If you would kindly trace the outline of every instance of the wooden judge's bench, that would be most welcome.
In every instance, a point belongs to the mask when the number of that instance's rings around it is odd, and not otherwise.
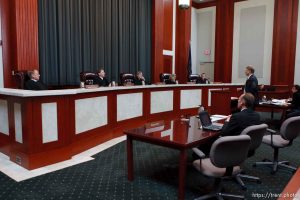
[[[226,98],[232,96],[237,96],[237,91],[240,90],[242,84],[212,84],[206,85],[184,84],[177,85],[153,85],[143,86],[113,87],[90,89],[70,89],[64,90],[30,91],[14,89],[0,89],[0,152],[5,154],[10,157],[10,160],[28,169],[34,169],[47,165],[70,159],[77,154],[109,140],[123,135],[123,130],[136,127],[147,122],[161,119],[178,117],[184,114],[192,115],[197,114],[198,106],[202,105],[206,108],[222,105],[220,109],[230,107],[224,103],[231,100]],[[225,97],[214,100],[212,96],[213,93],[222,90],[226,90],[229,94]],[[225,114],[220,110],[221,114]]]

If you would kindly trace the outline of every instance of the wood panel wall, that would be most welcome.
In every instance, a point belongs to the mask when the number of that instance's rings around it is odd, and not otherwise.
[[[176,66],[175,70],[179,83],[185,83],[187,82],[188,70],[188,66],[189,49],[191,37],[191,7],[188,9],[181,9],[177,6],[176,9],[176,53],[175,51],[176,56],[176,60],[175,62]],[[190,6],[193,2],[190,0]],[[178,0],[177,1],[176,0],[178,6]]]
[[[164,9],[163,5],[164,0],[153,0],[152,3],[152,55],[152,82],[159,82],[159,74],[164,72],[163,71],[163,61],[164,63],[163,56],[163,48],[164,40],[163,42],[164,19]]]
[[[163,19],[164,23],[163,28],[163,36],[164,47],[163,45],[164,50],[167,50],[172,51],[173,37],[173,6],[174,0],[164,0],[163,4],[164,10],[164,15]]]
[[[30,70],[39,68],[38,43],[38,4],[37,0],[0,0],[1,12],[2,35],[3,47],[3,54],[4,76],[4,87],[14,87],[14,81],[12,75],[14,71],[21,70]]]
[[[14,1],[8,0],[0,0],[1,23],[2,32],[2,36],[3,58],[3,65],[4,71],[3,69],[4,79],[4,87],[13,87],[12,72],[14,68],[15,64],[15,60],[13,56],[17,54],[16,48],[15,33],[15,27],[11,21],[15,21],[15,9]]]
[[[17,50],[18,51],[17,56],[16,70],[31,70],[39,68],[38,44],[38,4],[37,0],[15,0],[15,7],[16,19],[15,24],[16,28]]]
[[[274,21],[273,42],[272,63],[271,80],[271,84],[276,85],[288,85],[292,86],[294,83],[295,63],[297,32],[298,8],[299,0],[276,0],[275,3]]]

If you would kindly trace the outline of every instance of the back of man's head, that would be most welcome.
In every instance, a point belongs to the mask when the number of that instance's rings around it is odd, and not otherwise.
[[[248,108],[253,108],[255,100],[255,97],[250,93],[246,93],[242,95],[241,99],[243,100],[244,104],[245,107]]]
[[[253,66],[250,65],[245,68],[250,71],[251,75],[252,74],[255,72],[255,68],[254,70]]]

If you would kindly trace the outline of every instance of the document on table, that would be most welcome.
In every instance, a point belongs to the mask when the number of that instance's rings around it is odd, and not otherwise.
[[[223,115],[212,115],[211,118],[212,123],[213,122],[218,121],[224,119],[225,119],[229,116]]]

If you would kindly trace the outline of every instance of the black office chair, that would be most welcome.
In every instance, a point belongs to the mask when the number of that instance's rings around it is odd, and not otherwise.
[[[27,70],[22,70],[24,71],[19,71],[15,72],[13,76],[15,83],[17,89],[23,89],[25,88],[25,84],[29,79],[30,81],[30,78]]]
[[[128,85],[134,85],[134,75],[130,73],[121,73],[120,76],[120,81],[121,85],[125,86]]]
[[[289,161],[280,161],[278,160],[279,150],[280,148],[284,148],[292,145],[294,139],[300,136],[300,116],[296,116],[298,117],[292,117],[285,120],[281,126],[279,133],[281,134],[276,134],[277,132],[273,130],[269,129],[267,129],[271,134],[263,137],[263,143],[268,145],[272,147],[274,150],[273,161],[266,159],[263,160],[263,162],[257,162],[253,165],[254,167],[258,165],[265,165],[272,166],[273,168],[270,174],[274,174],[278,171],[278,167],[282,167],[287,168],[295,172],[296,168],[289,165]]]
[[[92,79],[93,81],[96,76],[97,78],[97,74],[93,72],[81,72],[80,75],[80,82],[83,82],[87,85],[91,85],[92,81],[93,83]]]
[[[167,73],[161,73],[160,76],[160,82],[161,82],[165,83],[167,79],[168,81],[172,75],[173,74]]]
[[[192,82],[196,83],[200,78],[200,75],[198,74],[190,74],[188,77],[188,82]]]
[[[244,199],[244,196],[240,195],[237,195],[222,193],[222,180],[226,178],[230,177],[234,178],[236,174],[240,172],[240,168],[239,165],[241,165],[247,157],[250,145],[250,137],[247,135],[241,135],[237,136],[230,136],[222,137],[216,140],[213,144],[210,151],[210,158],[200,159],[193,162],[194,167],[204,175],[207,176],[216,178],[215,181],[217,188],[215,188],[215,191],[209,194],[196,198],[197,200],[208,199],[215,197],[219,199],[223,199],[223,197],[237,198]]]

